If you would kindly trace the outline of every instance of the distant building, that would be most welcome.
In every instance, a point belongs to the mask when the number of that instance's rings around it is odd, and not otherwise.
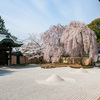
[[[0,65],[6,65],[10,66],[12,63],[12,55],[11,51],[12,53],[12,48],[17,47],[19,47],[23,44],[21,43],[20,43],[14,40],[11,35],[10,33],[6,33],[0,32]]]

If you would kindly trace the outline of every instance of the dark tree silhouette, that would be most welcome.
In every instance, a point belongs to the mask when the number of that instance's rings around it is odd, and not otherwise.
[[[0,15],[0,32],[4,32],[8,33],[8,29],[5,28],[5,23],[3,19],[2,19]]]

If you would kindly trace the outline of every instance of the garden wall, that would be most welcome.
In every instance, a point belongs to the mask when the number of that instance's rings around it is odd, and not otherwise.
[[[13,55],[12,58],[12,62],[10,62],[14,65],[16,65],[16,59],[17,61],[16,56]]]
[[[39,63],[43,63],[43,57],[30,59],[30,61],[27,57],[23,56],[19,56],[19,60],[20,64],[26,64]],[[17,65],[17,56],[13,55],[12,56],[12,63],[11,61],[12,65]],[[8,61],[8,63],[9,63],[9,62]]]
[[[90,59],[87,57],[83,57],[83,59],[80,57],[62,57],[60,61],[63,63],[72,64],[79,64],[88,65],[92,65],[92,59]],[[59,62],[59,58],[55,61],[58,62]]]
[[[28,58],[24,56],[20,56],[20,64],[27,64],[36,63],[36,58],[32,59],[29,60]]]

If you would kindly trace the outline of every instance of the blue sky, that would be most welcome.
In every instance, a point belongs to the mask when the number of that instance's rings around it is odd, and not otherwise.
[[[67,25],[72,21],[80,21],[85,23],[86,24],[90,23],[92,21],[97,18],[100,18],[100,2],[97,1],[99,0],[0,0],[0,14],[3,19],[4,19],[6,28],[9,29],[9,32],[14,35],[21,39],[25,39],[28,37],[28,33],[41,33],[41,34],[48,29],[51,25],[55,25],[59,23],[63,25]]]

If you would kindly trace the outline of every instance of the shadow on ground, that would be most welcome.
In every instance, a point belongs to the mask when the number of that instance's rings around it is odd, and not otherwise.
[[[4,70],[0,70],[0,76],[3,76],[11,74],[16,71]]]
[[[19,66],[14,69],[21,69],[32,68],[41,67],[41,65],[31,65],[27,66]]]

